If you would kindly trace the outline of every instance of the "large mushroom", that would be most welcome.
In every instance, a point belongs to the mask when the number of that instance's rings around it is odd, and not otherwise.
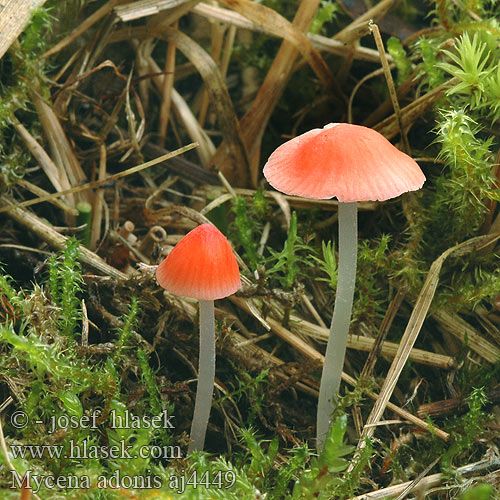
[[[215,345],[214,300],[226,297],[236,292],[241,286],[239,268],[231,247],[224,235],[214,226],[207,223],[196,227],[182,238],[157,268],[156,277],[159,284],[168,291],[174,294],[199,299],[199,312],[200,334],[198,380],[193,419],[191,429],[191,439],[187,453],[197,450],[203,450],[211,407],[215,375]]]
[[[338,280],[335,303],[321,380],[317,417],[317,447],[322,450],[338,393],[344,360],[352,308],[355,281],[357,254],[357,201],[384,200],[396,197],[405,192],[416,190],[422,187],[425,177],[416,162],[406,154],[400,151],[378,132],[366,127],[342,123],[331,123],[320,129],[313,129],[279,146],[268,159],[263,172],[268,182],[276,189],[287,194],[316,199],[328,199],[334,197],[338,198],[339,249]]]

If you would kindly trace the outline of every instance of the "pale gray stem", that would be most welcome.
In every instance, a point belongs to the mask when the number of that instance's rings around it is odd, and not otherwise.
[[[329,427],[331,418],[338,395],[343,367],[351,316],[355,283],[357,256],[357,203],[338,203],[339,244],[338,278],[335,304],[322,373],[318,403],[317,422],[317,450],[322,450]]]
[[[215,335],[214,312],[214,300],[207,301],[199,300],[200,337],[199,362],[197,390],[190,437],[191,441],[188,447],[188,453],[197,450],[203,450],[210,413],[214,388],[215,370]]]

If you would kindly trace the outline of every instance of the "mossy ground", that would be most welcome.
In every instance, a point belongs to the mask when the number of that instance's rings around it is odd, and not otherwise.
[[[231,47],[232,29],[206,19],[207,13],[160,14],[122,23],[124,2],[76,1],[46,3],[0,61],[0,209],[41,195],[37,187],[52,193],[111,175],[199,139],[198,148],[159,166],[60,198],[59,204],[41,202],[21,211],[0,213],[0,406],[3,434],[0,438],[0,497],[27,500],[20,478],[29,471],[34,494],[43,499],[313,499],[384,498],[359,495],[441,472],[442,479],[407,494],[406,498],[491,500],[499,496],[500,286],[497,237],[500,232],[499,196],[500,8],[494,1],[403,2],[377,20],[388,52],[402,110],[403,135],[396,120],[371,34],[358,29],[336,53],[320,52],[334,83],[326,87],[318,67],[281,54],[277,36],[239,31]],[[336,287],[336,207],[332,203],[271,196],[260,171],[269,153],[287,138],[330,122],[358,123],[374,127],[403,149],[404,136],[427,178],[424,189],[384,203],[360,204],[358,269],[350,344],[344,369],[356,385],[343,384],[336,419],[324,452],[317,457],[314,447],[317,394],[325,339],[321,324],[329,325]],[[153,269],[175,242],[206,216],[227,235],[239,257],[244,286],[234,298],[217,302],[217,381],[205,452],[186,456],[196,385],[198,333],[196,304],[165,293],[155,282]],[[389,409],[359,458],[353,459],[364,425],[393,360],[388,343],[399,343],[433,264],[447,250],[460,244],[466,250],[449,255],[436,275],[438,285],[415,345],[423,354],[409,356],[390,402],[448,434],[447,440],[405,420]],[[312,32],[333,38],[365,10],[356,3],[323,1],[314,17]],[[298,5],[288,2],[231,3],[231,7],[272,32],[277,12],[291,21]],[[77,227],[75,206],[84,200],[94,208],[90,234]],[[280,84],[274,65],[290,76],[279,100],[265,100],[270,87]],[[74,38],[65,38],[100,9],[103,15]],[[368,367],[368,354],[381,334],[386,342]],[[173,74],[177,98],[157,77]],[[254,105],[262,99],[269,108],[269,122]],[[368,348],[355,341],[370,338]],[[230,181],[221,183],[217,169]],[[41,149],[53,160],[40,159]],[[54,51],[61,39],[69,43]]]

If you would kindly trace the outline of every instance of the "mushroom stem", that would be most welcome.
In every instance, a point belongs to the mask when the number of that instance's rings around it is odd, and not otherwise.
[[[317,449],[322,451],[330,423],[339,390],[351,317],[355,282],[357,258],[357,202],[343,203],[339,202],[338,207],[339,241],[339,255],[337,288],[333,315],[321,378],[317,414]]]
[[[197,450],[203,450],[211,407],[214,386],[215,372],[215,336],[214,313],[214,300],[199,300],[200,337],[199,360],[198,379],[196,397],[190,437],[191,441],[188,447],[188,453]]]

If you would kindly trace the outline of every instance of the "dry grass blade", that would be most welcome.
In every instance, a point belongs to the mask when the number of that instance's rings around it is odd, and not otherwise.
[[[130,43],[135,50],[135,66],[136,78],[138,79],[137,86],[142,106],[148,116],[151,109],[151,90],[152,80],[148,60],[154,50],[155,44],[153,39],[140,41],[135,40]],[[158,144],[163,147],[165,145],[159,137]],[[158,125],[158,129],[160,130],[160,125]],[[163,72],[167,71],[166,67]],[[160,120],[165,119],[160,117]]]
[[[199,164],[187,160],[180,156],[171,159],[168,165],[168,170],[172,173],[183,177],[195,184],[209,183],[210,184],[217,184],[219,178],[213,173],[209,172],[201,167]],[[146,157],[151,159],[165,154],[166,150],[151,142],[144,144],[143,150]]]
[[[251,31],[262,33],[271,36],[276,36],[282,38],[280,34],[268,30],[264,27],[256,24],[250,21],[244,16],[229,9],[222,8],[218,6],[204,3],[200,3],[191,10],[195,13],[205,17]],[[310,33],[306,33],[307,37],[315,49],[342,56],[346,53],[346,48],[345,44],[339,41],[331,39],[321,35]],[[354,53],[354,58],[357,59],[372,62],[379,62],[379,56],[378,51],[360,46],[355,48]]]
[[[484,236],[473,238],[448,249],[433,262],[418,298],[400,343],[397,354],[392,363],[379,396],[366,422],[359,445],[363,448],[366,442],[364,438],[372,436],[375,429],[373,425],[379,421],[393,392],[403,368],[408,358],[419,333],[432,301],[439,281],[439,274],[444,261],[451,255],[464,255],[480,248],[500,237],[498,234],[496,237]]]
[[[220,65],[220,60],[222,51],[224,36],[226,29],[227,28],[219,23],[209,22],[211,44],[210,51],[210,55],[214,61],[221,69],[221,74],[224,80],[226,76]],[[209,109],[209,94],[205,85],[201,91],[201,101],[199,105],[198,118],[200,125],[204,128]]]
[[[272,331],[276,333],[281,338],[284,340],[300,353],[310,359],[316,361],[324,362],[324,356],[315,349],[309,344],[300,338],[282,325],[277,321],[269,317],[267,320],[271,327]]]
[[[252,369],[262,369],[270,363],[275,366],[284,364],[280,359],[274,356],[252,342],[245,342],[245,338],[232,331],[231,338],[233,341],[233,347],[241,358],[242,356],[249,365],[253,365],[263,363],[265,366],[251,366]],[[416,417],[410,413],[394,404],[390,403],[387,405],[392,411],[414,425],[430,431],[431,427],[424,421]],[[309,386],[310,382],[297,381],[295,385],[296,388],[314,397],[318,398],[318,390],[317,386],[313,387]],[[437,428],[431,428],[438,438],[445,440],[449,440],[449,434]],[[345,382],[352,386],[356,386],[356,380],[343,372],[342,377]],[[323,358],[320,353],[313,353],[314,358],[322,364]],[[372,392],[366,392],[371,399],[376,399],[378,395]],[[289,368],[285,366],[283,370],[290,372]],[[241,353],[242,349],[245,352]],[[233,354],[232,358],[236,357]]]
[[[0,4],[0,57],[2,57],[11,45],[17,38],[22,31],[29,20],[33,10],[43,5],[46,0],[9,0]]]
[[[363,367],[360,376],[364,378],[371,376],[379,354],[382,343],[385,339],[395,317],[402,303],[406,293],[406,291],[401,288],[398,289],[396,294],[391,301],[387,309],[381,324],[378,330],[378,334]]]
[[[17,184],[28,190],[35,195],[40,197],[47,196],[51,196],[51,194],[34,184],[24,179],[20,179]],[[74,217],[78,216],[79,212],[77,209],[65,203],[61,200],[57,199],[50,199],[49,202],[62,210],[69,216]]]
[[[166,154],[155,159],[115,174],[109,176],[104,179],[100,179],[96,181],[74,187],[74,188],[40,197],[35,199],[13,205],[8,205],[0,208],[0,213],[3,212],[11,211],[15,208],[19,208],[33,205],[42,202],[52,200],[67,194],[77,193],[83,191],[97,187],[111,181],[114,181],[158,164],[194,148],[198,145],[193,143]]]
[[[419,363],[444,369],[450,369],[455,368],[456,364],[453,358],[449,356],[434,353],[420,349],[412,348],[409,356],[412,361]],[[324,342],[328,341],[329,333],[329,329],[314,324],[291,314],[290,320],[295,328],[303,334],[319,339]],[[349,335],[347,346],[348,348],[367,352],[371,351],[376,342],[374,338],[356,335]],[[396,356],[399,345],[393,342],[383,341],[380,347],[380,354],[392,358]]]
[[[13,201],[4,196],[0,200],[2,202],[8,206],[8,215],[28,230],[32,232],[52,247],[60,250],[65,248],[67,238],[59,233],[49,225],[33,214],[19,207],[14,205]],[[80,260],[91,267],[104,274],[120,281],[128,279],[128,276],[106,263],[103,259],[93,252],[80,245]]]
[[[418,487],[418,485],[432,469],[440,460],[443,457],[440,455],[419,474],[401,493],[396,500],[402,500],[413,490]]]
[[[229,194],[231,193],[227,193],[222,195],[215,199],[200,210],[201,215],[205,215],[210,212],[217,207],[232,199],[233,199],[233,195]]]
[[[287,329],[277,321],[269,318],[268,321],[274,333],[275,333],[309,359],[323,363],[325,358],[322,354]],[[424,421],[407,411],[392,403],[388,403],[388,408],[395,413],[413,424],[434,434],[445,441],[449,439],[449,434],[436,427],[429,425],[429,423]],[[346,373],[342,372],[342,380],[355,387],[357,383],[355,379]],[[368,390],[367,395],[372,399],[377,400],[380,396]]]
[[[400,495],[413,481],[409,481],[401,484],[395,485],[351,498],[350,500],[380,500],[388,498],[393,498],[397,495]],[[496,470],[500,467],[500,461],[498,459],[491,461],[481,461],[457,468],[455,472],[461,476],[467,476],[491,469]],[[422,492],[439,485],[449,477],[447,474],[437,473],[424,478],[408,492],[422,491]]]
[[[56,113],[50,105],[44,101],[38,92],[34,90],[31,97],[36,108],[46,137],[50,145],[53,162],[57,166],[59,173],[59,178],[62,185],[77,186],[85,182],[86,177],[83,171]],[[88,201],[86,195],[78,195],[73,198],[79,201]],[[64,194],[73,195],[66,188]],[[68,201],[74,197],[70,196]]]
[[[324,211],[337,211],[338,207],[338,201],[333,199],[318,200],[302,198],[297,196],[280,194],[292,208],[312,209],[318,209]],[[224,187],[213,185],[207,185],[199,188],[194,194],[201,196],[206,197],[209,190],[211,197],[222,195],[225,191]],[[358,202],[358,211],[371,211],[376,209],[379,204],[378,202]],[[247,198],[251,198],[256,194],[256,190],[241,188],[234,188],[236,195]],[[262,195],[269,201],[275,204],[276,200],[275,195],[276,191],[265,190]]]
[[[182,17],[190,12],[194,6],[199,3],[200,0],[188,0],[181,3],[175,7],[170,9],[169,10],[151,18],[148,23],[148,26],[156,26],[160,31],[164,28],[171,26],[176,22]]]
[[[215,153],[216,149],[211,140],[203,129],[199,124],[196,118],[188,105],[181,95],[172,86],[171,93],[171,101],[176,115],[185,127],[187,133],[193,142],[200,144],[196,150],[201,164],[204,168],[207,168],[211,159]],[[161,70],[150,54],[145,57],[141,55],[143,63],[149,68],[148,72],[155,75],[152,79],[159,92],[162,93],[165,85],[165,80],[168,75],[165,76],[161,74]],[[150,143],[145,145],[144,150],[151,149],[155,149],[160,146]],[[138,40],[132,40],[132,45],[137,49],[139,45]]]
[[[344,56],[348,50],[351,52],[354,59],[370,62],[379,62],[379,55],[377,51],[357,44],[353,46],[347,46],[343,43],[317,34],[308,33],[308,37],[316,49],[340,56]],[[388,62],[392,62],[392,56],[387,55]]]
[[[64,169],[60,169],[52,160],[43,147],[39,144],[22,124],[18,122],[14,122],[14,127],[25,143],[26,145],[41,167],[56,190],[60,192],[61,191],[70,188],[70,183],[67,175]],[[74,204],[73,196],[66,196],[65,200]]]
[[[143,162],[143,157],[139,143],[142,137],[145,127],[145,118],[142,106],[140,100],[136,98],[136,94],[134,91],[134,99],[138,113],[141,119],[141,123],[137,126],[137,121],[131,105],[130,96],[131,89],[132,71],[131,71],[127,80],[127,84],[124,90],[125,100],[125,111],[127,119],[129,140],[130,140],[131,144],[129,151],[122,156],[121,161],[124,161],[128,156],[134,152],[139,159]]]
[[[125,5],[115,7],[115,12],[116,14],[122,22],[127,22],[146,17],[158,14],[163,11],[168,9],[172,9],[185,3],[189,0],[140,0],[135,2],[131,2]]]
[[[450,85],[457,84],[458,78],[454,78],[425,94],[419,98],[414,100],[408,105],[401,109],[401,122],[404,129],[406,129],[413,124],[415,120],[424,114],[429,107],[431,105],[438,100]],[[398,120],[394,113],[373,127],[377,131],[383,135],[388,139],[394,138],[400,131]]]
[[[159,141],[159,145],[164,147],[167,136],[167,130],[172,100],[172,94],[174,82],[175,68],[175,60],[176,48],[174,42],[169,42],[167,46],[165,65],[165,74],[163,78],[163,83],[161,91],[161,100],[159,124],[158,129]],[[177,21],[173,28],[177,29],[178,25]]]
[[[412,348],[410,352],[410,359],[415,362],[444,369],[450,369],[456,366],[455,360],[449,356],[434,353],[420,349]],[[329,329],[312,323],[293,314],[290,315],[291,328],[303,335],[326,342],[329,337]],[[350,334],[348,338],[347,348],[364,351],[372,351],[373,347],[377,344],[377,340],[370,337]],[[381,354],[390,358],[394,358],[400,345],[386,340],[381,343]]]
[[[266,126],[292,72],[294,63],[300,52],[294,43],[285,40],[281,46],[252,105],[240,122],[245,143],[250,156],[250,179],[253,187],[257,186],[259,171],[261,141]],[[294,29],[304,32],[308,30],[319,4],[319,0],[302,1],[293,21]],[[213,160],[215,164],[225,164],[227,160],[227,155],[222,145]],[[245,2],[243,12],[246,16],[248,7]],[[342,95],[340,88],[337,95]]]
[[[114,34],[113,41],[127,40],[131,38],[141,38],[155,36],[175,43],[177,48],[189,59],[199,72],[205,83],[210,94],[212,102],[217,113],[219,124],[223,135],[227,162],[220,165],[220,168],[231,183],[238,185],[245,184],[248,178],[249,164],[245,146],[240,129],[240,125],[232,104],[228,91],[219,69],[211,57],[195,42],[180,31],[169,28],[154,29],[150,27],[146,29],[142,28],[134,28],[124,29]]]
[[[193,140],[200,144],[199,151],[197,150],[201,164],[204,168],[208,168],[211,159],[217,150],[210,138],[199,124],[191,109],[179,92],[172,88],[171,93],[172,104],[173,104],[177,115],[191,138]]]
[[[81,25],[74,29],[71,33],[42,55],[46,58],[57,53],[75,41],[80,36],[96,23],[107,15],[118,5],[127,0],[110,0],[86,19]]]
[[[101,233],[101,228],[103,209],[105,203],[103,190],[100,189],[95,191],[94,197],[91,227],[91,232],[89,246],[90,250],[95,250]],[[100,157],[98,175],[98,180],[102,180],[106,178],[107,154],[105,144],[100,144]]]
[[[232,10],[220,7],[216,5],[211,5],[204,3],[200,3],[193,8],[193,12],[213,20],[223,22],[247,30],[263,33],[267,35],[271,35],[274,34],[261,26],[251,21],[241,14]]]
[[[15,129],[21,137],[36,160],[47,176],[56,191],[60,191],[66,188],[69,188],[69,184],[67,178],[61,179],[61,173],[44,149],[21,123],[15,121],[13,125]]]
[[[256,24],[291,43],[301,54],[307,61],[319,79],[326,88],[332,88],[334,84],[333,77],[328,67],[323,59],[313,46],[296,22],[292,24],[279,14],[273,10],[262,5],[245,0],[221,0],[221,3],[238,12]],[[310,0],[309,3],[315,12],[319,3],[314,0]]]
[[[387,87],[390,95],[394,110],[395,117],[398,125],[404,148],[404,152],[410,155],[410,148],[405,129],[402,122],[401,111],[394,83],[387,58],[386,57],[385,50],[378,26],[370,20],[369,25],[372,32],[377,48],[379,52],[382,66],[386,80]]]
[[[274,29],[272,31],[263,26],[253,22],[243,15],[230,9],[223,8],[219,6],[201,2],[191,8],[192,12],[215,21],[219,21],[233,26],[255,32],[259,32],[271,36],[282,38],[282,34]],[[183,5],[188,0],[143,0],[120,6],[114,8],[115,12],[122,22],[126,22],[153,15]],[[313,33],[307,33],[306,36],[315,49],[342,56],[346,53],[346,46],[343,42]],[[359,46],[354,49],[354,58],[361,60],[372,62],[379,62],[379,55],[378,51],[365,47]],[[387,57],[391,60],[390,56]]]
[[[267,320],[273,332],[292,346],[308,359],[318,362],[321,365],[324,361],[324,356],[303,340],[287,329],[277,321],[269,317]],[[438,437],[446,441],[449,439],[449,434],[421,419],[394,404],[389,402],[387,406],[390,410],[406,420],[419,427],[433,433]],[[247,301],[233,295],[230,300],[237,305],[248,312],[250,312]],[[356,386],[357,382],[354,378],[342,371],[342,380],[352,386]],[[373,400],[377,400],[379,396],[371,391],[367,391],[367,395]]]
[[[237,185],[246,184],[248,178],[249,164],[248,156],[242,136],[238,119],[235,112],[224,80],[219,69],[211,57],[200,46],[187,36],[177,30],[169,28],[162,30],[162,35],[175,43],[179,50],[183,52],[198,70],[205,83],[218,117],[218,120],[230,158],[230,164],[221,165],[220,169],[229,181]]]
[[[262,324],[263,327],[268,331],[272,329],[271,325],[263,318],[259,310],[254,301],[250,300],[245,300],[236,296],[232,296],[228,298],[234,303],[249,313]]]
[[[291,219],[292,215],[290,205],[285,197],[280,192],[276,191],[271,191],[270,193],[272,197],[283,213],[285,218],[287,231],[289,231],[290,227]]]

